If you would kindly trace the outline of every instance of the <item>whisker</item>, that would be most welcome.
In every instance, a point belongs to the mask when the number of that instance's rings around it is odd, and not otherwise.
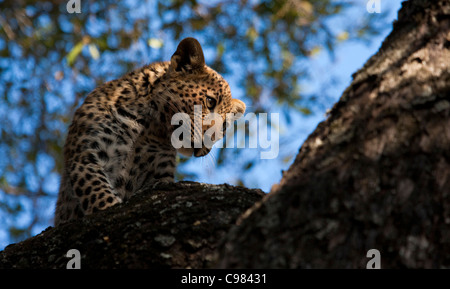
[[[211,167],[213,171],[214,170],[216,166],[217,160],[216,155],[215,157],[215,153],[212,149],[208,155],[211,163]]]
[[[212,151],[207,155],[206,154],[205,158],[206,156],[205,161],[206,162],[205,169],[207,172],[208,176],[210,176],[214,173],[215,165],[213,152]]]

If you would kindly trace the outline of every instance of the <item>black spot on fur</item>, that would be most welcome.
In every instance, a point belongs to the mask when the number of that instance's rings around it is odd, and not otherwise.
[[[136,122],[143,126],[147,126],[147,122],[143,119],[137,119]]]
[[[104,133],[108,134],[112,134],[113,133],[112,130],[107,127],[104,128]]]
[[[97,198],[97,195],[96,194],[92,194],[90,198],[91,205],[92,204],[94,204]]]
[[[87,198],[85,199],[84,200],[82,204],[83,210],[85,210],[86,211],[88,207],[89,203],[89,199]]]
[[[126,190],[128,191],[132,191],[133,189],[133,185],[131,181],[128,181],[125,187]]]
[[[81,197],[83,194],[83,190],[82,192],[81,188],[77,188],[76,187],[75,192],[78,197]]]
[[[85,183],[85,179],[83,178],[81,178],[78,183],[79,186],[82,187],[83,187]]]
[[[138,118],[136,116],[130,113],[124,109],[122,108],[118,108],[117,110],[118,114],[121,114],[119,115],[135,120]]]
[[[95,141],[91,143],[90,147],[93,149],[98,150],[100,148],[98,143],[99,142]]]
[[[161,113],[160,115],[160,119],[161,123],[165,123],[166,122],[166,118],[165,114]]]
[[[88,155],[88,159],[89,163],[93,164],[97,164],[97,159],[93,153],[91,153]]]
[[[149,158],[148,156],[147,163],[152,163],[154,161],[155,157],[154,155],[151,155]]]
[[[126,145],[128,144],[126,140],[121,136],[119,136],[121,135],[117,136],[117,143],[120,145]]]
[[[124,181],[123,177],[118,177],[115,182],[114,185],[115,188],[119,188],[123,186],[124,185]]]
[[[159,179],[169,177],[173,177],[173,174],[168,172],[161,174],[157,174],[153,177],[156,179]]]
[[[102,141],[107,145],[111,145],[113,142],[110,138],[104,137],[103,136]]]
[[[98,154],[99,158],[104,161],[110,160],[109,159],[109,158],[106,152],[102,150],[103,151],[99,151]]]
[[[173,162],[171,161],[164,161],[166,162],[162,162],[157,165],[157,168],[166,168],[168,166],[174,166]]]
[[[142,170],[147,166],[147,163],[143,162],[140,164],[139,165],[139,169]]]

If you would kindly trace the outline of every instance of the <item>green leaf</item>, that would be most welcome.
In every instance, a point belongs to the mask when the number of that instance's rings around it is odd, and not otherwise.
[[[349,36],[349,33],[346,31],[342,31],[344,32],[339,33],[336,38],[337,38],[338,43],[339,42],[343,42],[347,40],[348,40]]]
[[[299,109],[301,113],[303,113],[305,115],[311,115],[312,113],[312,112],[309,108],[305,107],[300,107]]]
[[[68,65],[71,67],[78,56],[81,52],[85,44],[83,41],[80,41],[73,47],[66,57]]]
[[[256,40],[259,35],[257,30],[253,27],[251,27],[247,29],[246,34],[246,35],[252,43]]]
[[[152,38],[148,39],[148,45],[152,48],[156,49],[160,49],[164,44],[162,40],[160,39],[155,38]]]
[[[318,55],[322,50],[322,48],[321,47],[317,45],[318,46],[314,46],[309,52],[309,56],[311,57],[314,57]]]
[[[221,58],[223,54],[225,51],[224,43],[222,42],[220,42],[217,46],[216,50],[217,52],[217,57],[220,58]]]

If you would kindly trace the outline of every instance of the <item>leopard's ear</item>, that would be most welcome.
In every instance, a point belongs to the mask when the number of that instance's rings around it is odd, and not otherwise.
[[[171,61],[170,68],[175,71],[188,71],[203,70],[205,67],[205,61],[203,52],[200,43],[194,38],[189,37],[182,40],[179,44],[176,51],[172,56]]]

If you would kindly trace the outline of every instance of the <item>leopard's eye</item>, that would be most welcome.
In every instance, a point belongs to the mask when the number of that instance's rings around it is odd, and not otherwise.
[[[208,108],[208,109],[213,110],[216,105],[216,101],[215,99],[210,97],[206,97],[206,104]]]

